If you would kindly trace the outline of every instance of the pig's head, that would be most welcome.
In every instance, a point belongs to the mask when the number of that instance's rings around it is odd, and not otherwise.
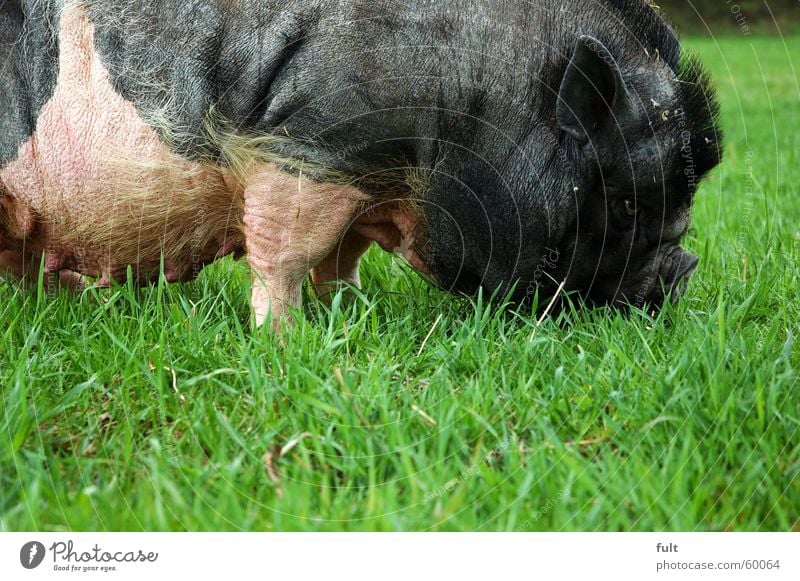
[[[680,296],[699,259],[681,248],[681,240],[689,229],[693,197],[701,178],[721,161],[721,135],[716,122],[718,107],[707,76],[693,59],[685,57],[670,64],[640,48],[641,55],[620,59],[600,41],[585,35],[578,40],[566,66],[546,82],[551,101],[531,107],[547,113],[541,119],[520,117],[518,103],[495,102],[485,95],[481,122],[466,123],[451,143],[438,147],[434,184],[426,209],[427,269],[444,288],[471,294],[480,288],[505,292],[514,287],[517,300],[538,293],[551,296],[561,283],[593,304],[660,306],[669,295],[673,300]]]

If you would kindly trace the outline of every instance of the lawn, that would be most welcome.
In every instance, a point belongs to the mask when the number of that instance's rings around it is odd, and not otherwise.
[[[0,530],[427,530],[552,531],[723,530],[800,530],[800,351],[797,346],[800,317],[800,82],[797,75],[800,39],[732,38],[687,41],[711,67],[719,84],[728,140],[727,161],[700,190],[689,247],[703,259],[686,299],[653,318],[641,312],[626,318],[609,311],[565,312],[538,327],[532,314],[454,298],[429,288],[398,261],[373,251],[365,262],[363,294],[349,304],[336,301],[330,310],[308,300],[304,319],[279,342],[268,333],[248,331],[247,270],[228,260],[206,271],[195,284],[135,291],[126,287],[51,298],[0,282],[0,427]]]

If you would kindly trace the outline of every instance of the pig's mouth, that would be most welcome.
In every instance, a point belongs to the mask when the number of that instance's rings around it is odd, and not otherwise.
[[[658,253],[646,260],[643,266],[635,270],[636,275],[612,276],[598,279],[589,291],[587,297],[591,303],[613,306],[622,309],[635,308],[661,308],[668,299],[674,304],[685,294],[690,279],[700,260],[680,247],[675,247]]]

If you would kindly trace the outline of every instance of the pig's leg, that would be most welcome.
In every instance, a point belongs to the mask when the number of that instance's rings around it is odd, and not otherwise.
[[[326,301],[330,300],[331,295],[337,291],[341,282],[350,284],[356,287],[360,287],[359,263],[362,256],[372,244],[371,240],[354,231],[350,230],[332,252],[312,271],[312,279],[317,296]]]
[[[336,248],[367,197],[354,187],[319,183],[268,167],[254,175],[248,182],[244,195],[244,224],[245,244],[253,281],[251,301],[257,326],[262,326],[270,316],[276,328],[290,307],[300,307],[302,284],[309,271],[323,262]]]

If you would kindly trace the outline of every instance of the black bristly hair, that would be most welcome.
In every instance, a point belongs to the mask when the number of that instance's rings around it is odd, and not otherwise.
[[[683,163],[677,164],[673,185],[676,191],[691,196],[700,180],[722,161],[724,140],[720,120],[720,106],[710,75],[696,56],[682,49],[679,36],[664,13],[649,0],[605,0],[605,5],[611,8],[627,29],[626,34],[634,34],[651,56],[657,55],[674,73],[677,84],[675,103],[683,112],[683,129],[688,137],[683,147]]]
[[[709,74],[694,55],[685,54],[681,60],[677,75],[678,85],[678,101],[684,110],[687,127],[691,137],[689,143],[695,166],[696,177],[698,181],[721,162],[723,154],[723,134],[720,124],[720,106]]]

